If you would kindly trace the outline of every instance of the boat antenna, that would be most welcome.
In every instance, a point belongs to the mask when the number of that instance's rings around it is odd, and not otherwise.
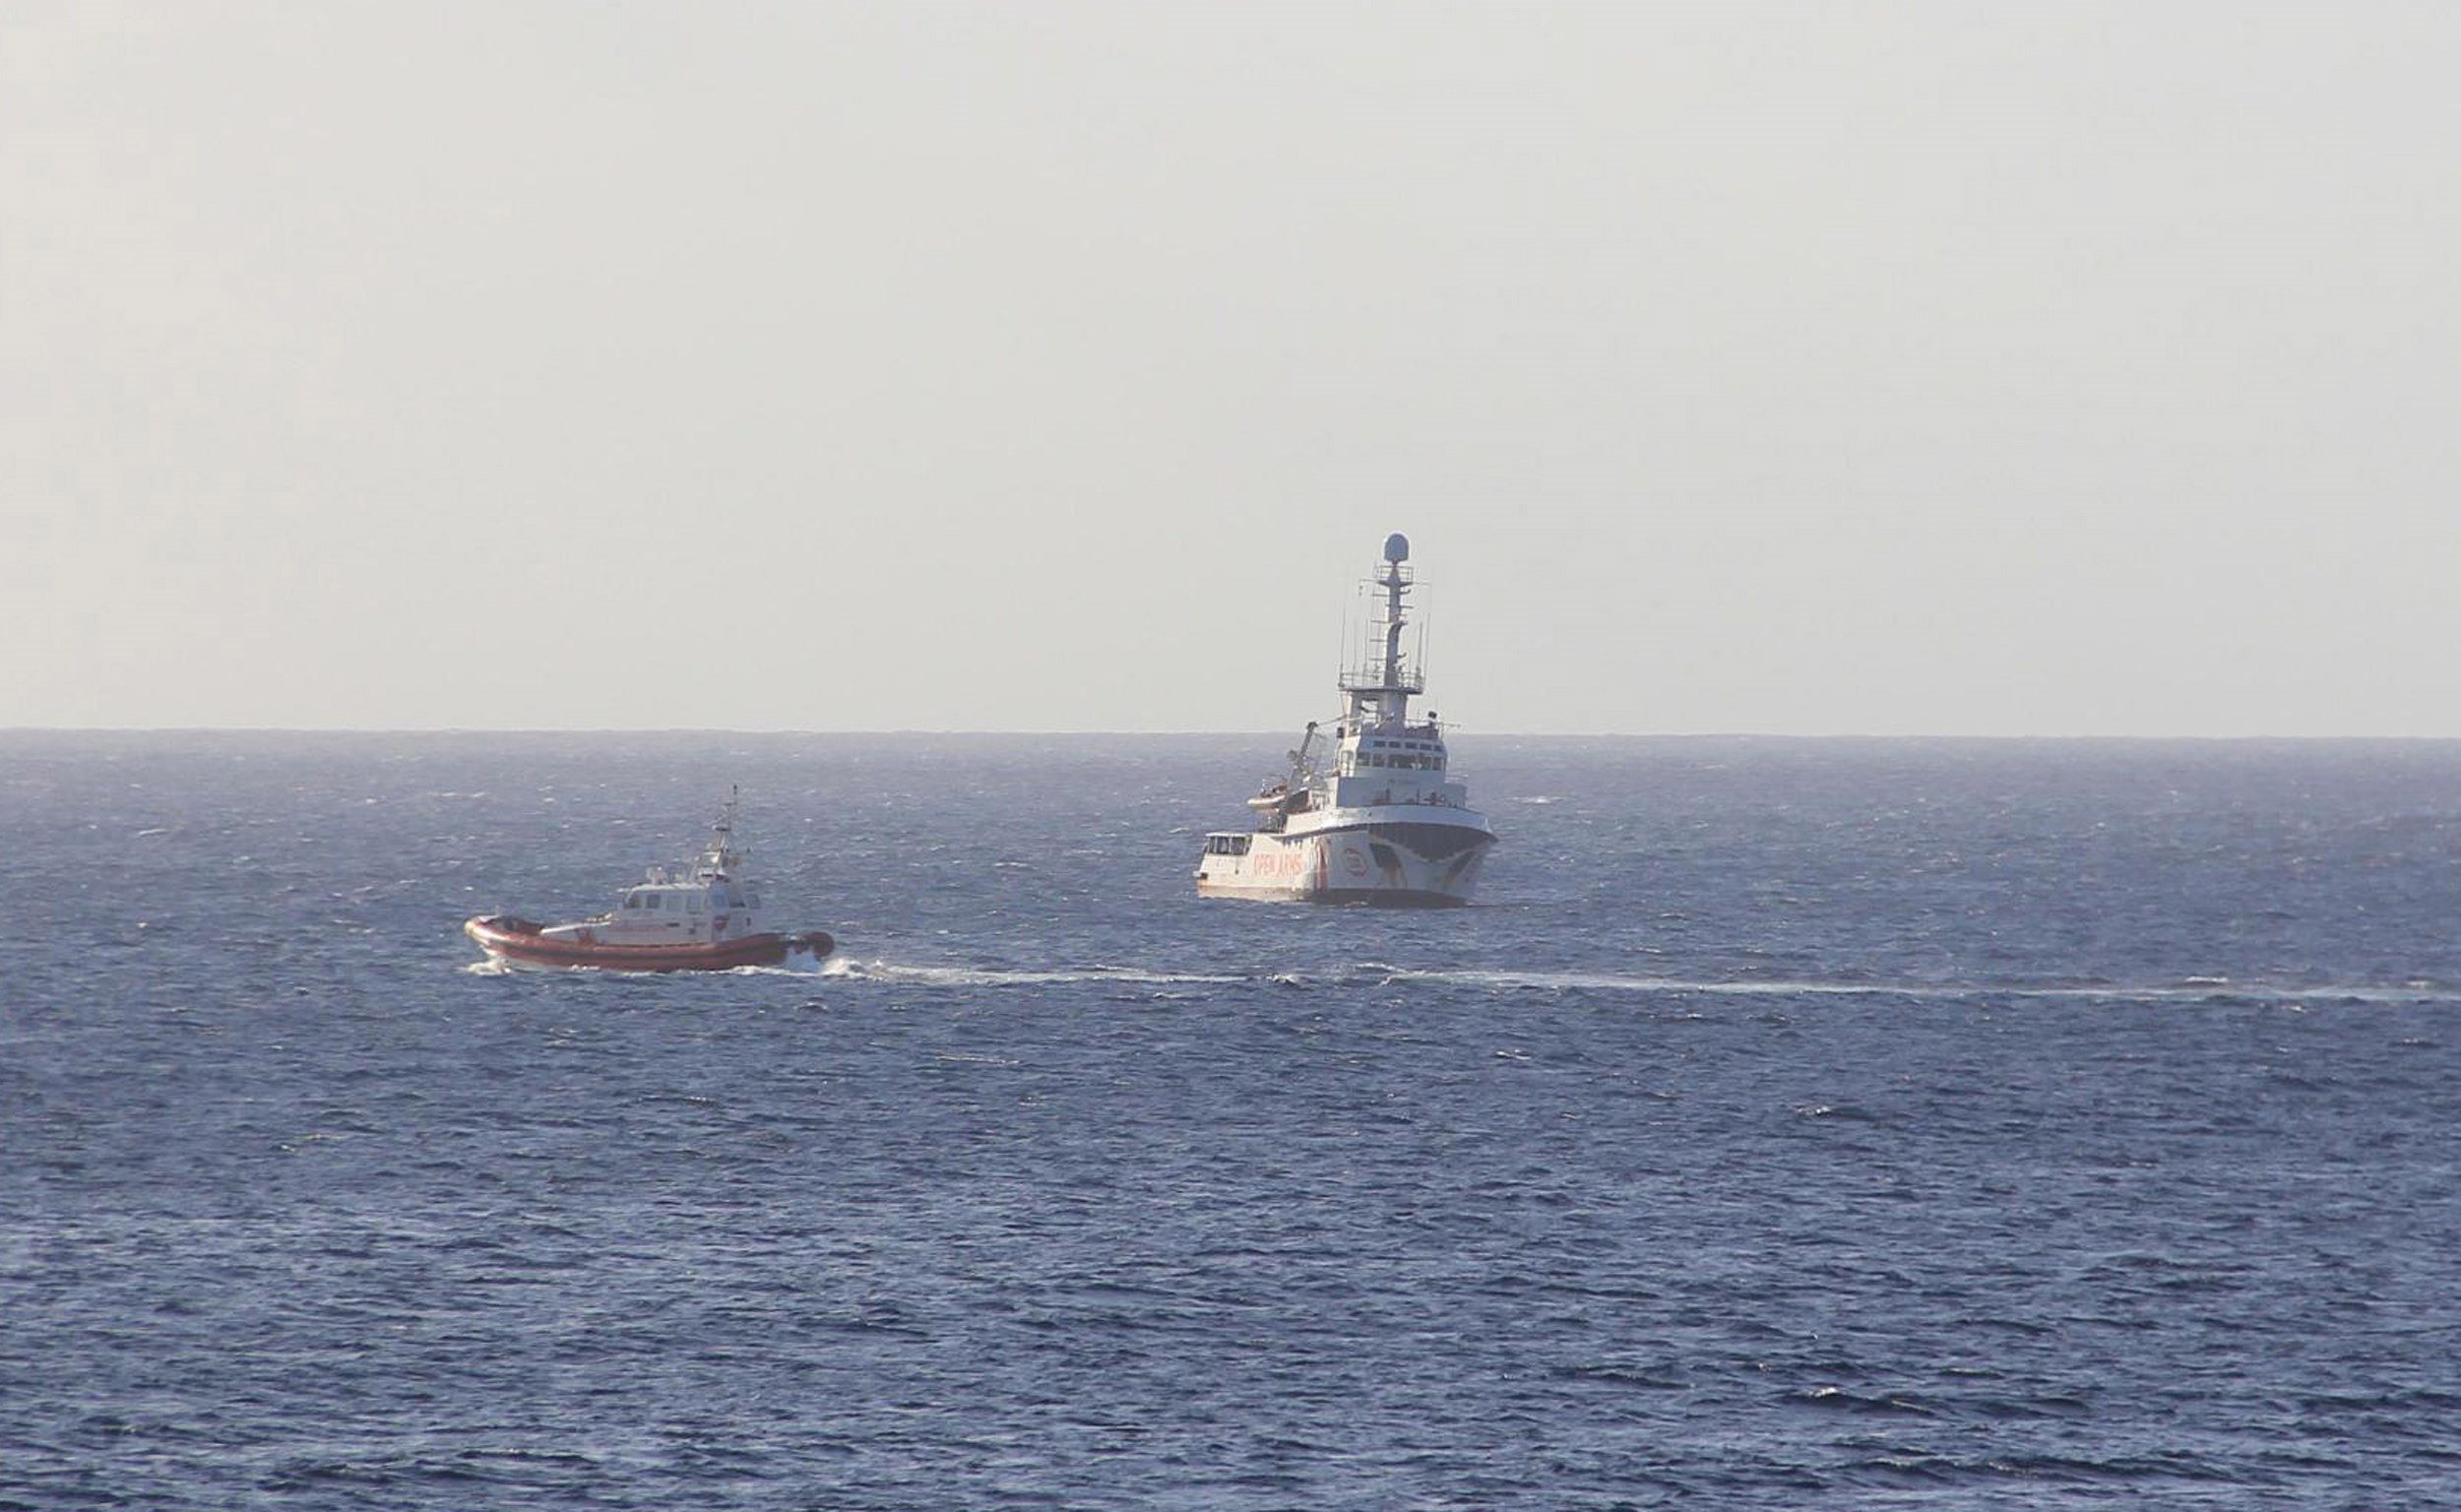
[[[733,844],[733,831],[739,803],[739,786],[731,784],[717,820],[714,825],[707,866],[722,873],[730,869],[742,858]]]

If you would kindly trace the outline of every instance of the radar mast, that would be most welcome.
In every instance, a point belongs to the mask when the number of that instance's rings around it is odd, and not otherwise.
[[[1408,563],[1410,545],[1406,536],[1395,532],[1383,543],[1383,574],[1370,582],[1384,593],[1370,627],[1368,642],[1361,665],[1344,673],[1339,686],[1348,697],[1348,723],[1354,731],[1371,726],[1397,726],[1406,723],[1409,696],[1423,692],[1423,675],[1411,672],[1401,642],[1407,619],[1405,598],[1415,580]]]

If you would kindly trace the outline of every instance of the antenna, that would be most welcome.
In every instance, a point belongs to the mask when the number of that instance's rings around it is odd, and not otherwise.
[[[1428,665],[1427,650],[1430,620],[1422,617],[1414,623],[1417,644],[1413,655],[1422,688],[1425,680],[1425,670]]]
[[[1352,637],[1354,632],[1352,614],[1353,605],[1347,598],[1340,608],[1335,670],[1338,679],[1348,672],[1353,649]]]

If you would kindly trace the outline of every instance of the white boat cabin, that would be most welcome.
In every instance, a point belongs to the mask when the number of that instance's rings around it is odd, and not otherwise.
[[[1337,730],[1336,768],[1323,785],[1327,806],[1343,808],[1414,804],[1467,808],[1468,787],[1448,777],[1448,756],[1437,724],[1432,721],[1422,724],[1361,728],[1348,723]]]
[[[763,932],[760,917],[761,901],[755,884],[736,874],[746,857],[732,843],[736,801],[730,794],[706,851],[682,876],[673,875],[665,867],[650,867],[644,880],[627,890],[616,910],[584,922],[549,926],[541,933],[585,943],[659,945],[726,943]]]
[[[661,943],[729,939],[757,932],[758,894],[743,883],[723,875],[680,881],[667,880],[654,873],[651,878],[627,891],[618,909],[599,922],[602,936],[616,942]]]

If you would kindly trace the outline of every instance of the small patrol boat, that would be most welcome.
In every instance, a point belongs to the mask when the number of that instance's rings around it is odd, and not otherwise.
[[[1497,839],[1483,815],[1470,806],[1468,788],[1451,770],[1442,728],[1433,713],[1414,723],[1409,700],[1424,692],[1423,676],[1403,647],[1407,596],[1414,583],[1408,538],[1396,533],[1384,543],[1382,571],[1370,581],[1382,596],[1360,658],[1339,680],[1346,707],[1332,733],[1330,760],[1320,759],[1315,722],[1289,757],[1289,770],[1248,800],[1253,829],[1210,833],[1194,876],[1199,897],[1397,907],[1457,907],[1472,901],[1482,863]]]
[[[706,851],[679,876],[653,866],[610,913],[575,923],[545,924],[503,913],[467,920],[464,931],[490,957],[509,966],[539,969],[590,969],[659,973],[719,970],[780,964],[796,955],[824,959],[835,947],[827,932],[780,933],[762,928],[758,888],[741,874],[746,855],[734,843],[738,795],[730,789]]]

